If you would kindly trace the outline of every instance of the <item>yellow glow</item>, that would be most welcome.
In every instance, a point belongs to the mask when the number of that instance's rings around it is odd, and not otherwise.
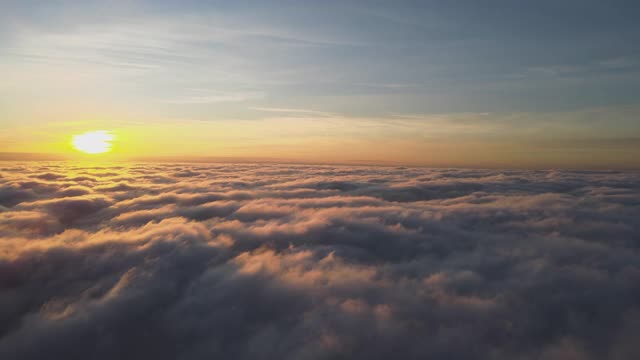
[[[115,137],[107,131],[100,130],[98,131],[92,131],[81,134],[74,135],[72,139],[72,145],[76,150],[90,154],[98,154],[107,152],[111,150],[111,142]]]

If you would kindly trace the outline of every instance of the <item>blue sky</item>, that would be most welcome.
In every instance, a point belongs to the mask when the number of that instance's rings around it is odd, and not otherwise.
[[[230,2],[200,1],[94,2],[64,1],[8,1],[0,17],[0,68],[9,78],[0,88],[5,127],[27,122],[36,124],[96,117],[118,121],[236,121],[270,119],[278,117],[343,121],[375,121],[444,117],[449,124],[489,122],[471,137],[485,141],[487,137],[526,136],[534,128],[536,142],[549,140],[543,135],[552,132],[564,141],[597,141],[623,138],[632,144],[640,135],[637,117],[640,89],[639,3],[632,1],[244,1]]]

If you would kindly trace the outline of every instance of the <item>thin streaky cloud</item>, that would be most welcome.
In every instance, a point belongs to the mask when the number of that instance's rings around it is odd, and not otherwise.
[[[249,109],[263,112],[276,113],[287,113],[304,114],[315,115],[319,116],[332,117],[339,116],[339,114],[321,111],[306,109],[287,108],[269,107],[250,107]]]
[[[235,102],[243,102],[251,100],[263,98],[265,96],[263,93],[255,92],[247,92],[245,93],[230,93],[210,95],[198,96],[188,96],[166,101],[167,103],[178,104],[203,104],[212,103]]]

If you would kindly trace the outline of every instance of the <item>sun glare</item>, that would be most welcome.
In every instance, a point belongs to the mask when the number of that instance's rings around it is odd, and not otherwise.
[[[98,154],[107,152],[111,150],[111,141],[113,141],[114,137],[110,132],[102,130],[97,131],[92,131],[74,135],[72,139],[72,144],[75,149],[82,152],[90,154]]]

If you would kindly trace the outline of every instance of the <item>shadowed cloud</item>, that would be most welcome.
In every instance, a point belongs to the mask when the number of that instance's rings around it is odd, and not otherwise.
[[[197,359],[211,357],[242,359],[385,359],[389,358],[484,359],[634,359],[640,352],[634,336],[640,328],[640,174],[632,172],[543,171],[431,169],[390,167],[223,164],[200,165],[144,164],[87,168],[69,163],[45,170],[46,164],[7,164],[0,170],[0,358],[9,359],[63,358],[68,359]]]

